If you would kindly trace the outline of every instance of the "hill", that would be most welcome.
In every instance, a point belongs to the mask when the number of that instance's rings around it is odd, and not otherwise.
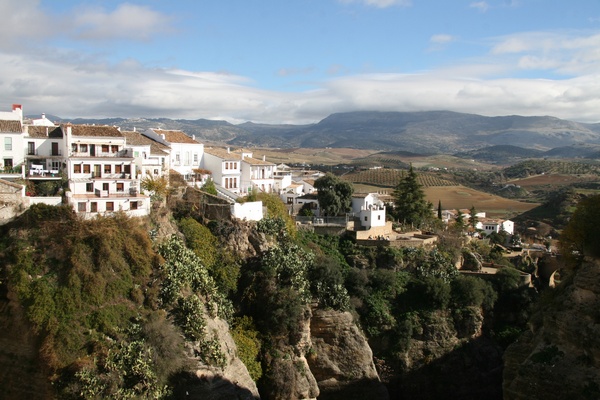
[[[75,119],[70,122],[117,125],[124,129],[145,129],[149,128],[180,129],[206,142],[216,142],[243,147],[300,148],[348,148],[399,151],[427,154],[452,154],[507,144],[527,149],[546,151],[556,148],[587,144],[600,145],[600,124],[584,124],[546,116],[535,117],[513,116],[489,117],[479,115],[444,111],[398,112],[361,111],[333,114],[313,125],[275,125],[248,123],[235,125],[228,122],[202,119],[194,120],[175,120],[164,118],[146,119],[142,118],[130,119],[119,118],[101,119]]]

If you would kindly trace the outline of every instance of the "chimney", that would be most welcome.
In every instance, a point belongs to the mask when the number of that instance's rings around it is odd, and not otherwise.
[[[46,117],[45,113],[42,113],[41,116],[42,119],[45,119]]]
[[[18,109],[22,111],[22,105],[20,104],[12,104],[12,111],[14,111]]]
[[[230,147],[227,147],[227,152],[229,155],[230,151]]]
[[[133,128],[133,132],[136,132],[136,128],[135,125]]]
[[[196,138],[195,140],[195,134],[194,135],[193,133],[192,138],[195,142]]]
[[[266,155],[263,155],[263,161],[266,161]]]
[[[166,140],[165,134],[161,134],[160,137],[161,135],[162,140]]]

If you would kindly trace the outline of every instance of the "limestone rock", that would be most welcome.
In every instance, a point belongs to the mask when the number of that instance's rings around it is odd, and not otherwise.
[[[319,399],[337,398],[352,399],[388,399],[387,389],[381,383],[374,364],[372,351],[365,337],[355,324],[352,315],[348,312],[316,309],[313,313],[310,324],[312,346],[308,353],[308,365],[318,384],[321,392]]]
[[[554,298],[532,317],[529,331],[524,334],[506,350],[504,357],[505,362],[503,387],[505,399],[543,398],[547,399],[572,398],[600,398],[600,313],[600,262],[596,260],[587,260],[576,272],[571,283],[554,289]]]

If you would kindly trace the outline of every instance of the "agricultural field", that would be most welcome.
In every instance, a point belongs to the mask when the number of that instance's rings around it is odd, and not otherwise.
[[[474,206],[477,211],[485,211],[488,217],[493,217],[512,218],[517,215],[530,210],[538,206],[538,203],[532,203],[517,201],[486,193],[462,186],[452,186],[448,187],[428,187],[424,189],[427,200],[436,206],[440,200],[443,209],[468,209]]]
[[[359,184],[359,183],[382,187],[395,187],[405,175],[407,171],[403,170],[381,168],[383,169],[372,169],[354,172],[343,175],[344,180],[350,181],[354,184]],[[446,179],[438,174],[423,172],[418,173],[417,181],[424,187],[437,186],[453,186],[457,183],[447,179]]]
[[[507,182],[508,183],[520,186],[529,190],[533,188],[550,185],[553,186],[558,186],[571,185],[575,183],[584,183],[599,182],[600,180],[597,175],[580,175],[558,174],[539,174],[541,175],[530,176],[526,178],[514,179]]]

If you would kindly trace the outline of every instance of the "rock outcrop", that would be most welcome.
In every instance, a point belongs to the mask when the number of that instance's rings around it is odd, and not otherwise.
[[[575,399],[600,399],[600,311],[600,260],[587,260],[575,273],[571,282],[567,282],[555,289],[551,299],[541,304],[538,313],[532,317],[529,330],[507,349],[504,355],[504,398],[508,400],[532,398],[557,399],[568,397]]]
[[[365,337],[355,324],[352,315],[348,312],[318,309],[313,311],[310,323],[311,342],[312,344],[307,357],[309,367],[317,382],[321,393],[318,399],[385,399],[389,398],[386,387],[381,383],[373,361],[373,355],[370,347]]]

